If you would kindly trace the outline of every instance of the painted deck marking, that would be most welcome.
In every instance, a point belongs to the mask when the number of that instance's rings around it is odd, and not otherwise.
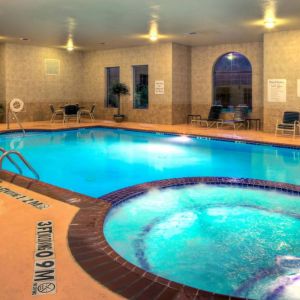
[[[4,186],[0,185],[0,193],[7,195],[17,200],[33,207],[40,210],[46,209],[51,206],[50,205],[37,200],[24,195],[20,193],[14,191]],[[1,180],[0,182],[2,182]]]
[[[53,228],[53,222],[48,220],[49,221],[39,221],[36,225],[36,238],[34,258],[35,259],[34,266],[34,270],[32,292],[32,296],[37,296],[51,294],[56,294],[56,275],[55,277],[56,266],[54,249]]]

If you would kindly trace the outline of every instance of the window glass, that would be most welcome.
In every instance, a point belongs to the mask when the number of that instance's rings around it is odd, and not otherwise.
[[[117,95],[113,95],[111,89],[113,84],[115,83],[119,83],[120,81],[120,68],[118,67],[108,67],[110,68],[106,68],[106,85],[107,83],[106,90],[106,107],[110,107],[117,108],[119,104],[119,100]]]
[[[133,66],[133,102],[134,108],[144,109],[148,108],[148,66],[146,65],[142,65],[138,66]]]
[[[217,61],[214,67],[213,77],[214,89],[214,95],[213,104],[222,105],[224,109],[229,109],[235,106],[242,105],[247,105],[251,110],[252,106],[252,69],[251,65],[249,61],[246,57],[239,53],[235,52],[230,52],[220,57]]]

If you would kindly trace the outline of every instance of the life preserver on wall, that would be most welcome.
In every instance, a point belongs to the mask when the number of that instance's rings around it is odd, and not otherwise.
[[[9,107],[11,111],[16,113],[22,111],[22,110],[24,107],[24,103],[21,99],[15,98],[11,100],[9,104]]]

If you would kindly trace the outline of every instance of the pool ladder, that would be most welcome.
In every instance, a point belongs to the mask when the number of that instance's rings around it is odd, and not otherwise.
[[[2,154],[0,157],[0,171],[3,169],[2,166],[4,158],[7,157],[8,159],[15,167],[19,172],[19,174],[23,175],[23,172],[19,165],[10,157],[12,153],[13,154],[17,155],[25,165],[34,175],[37,180],[41,179],[40,178],[39,175],[36,171],[31,165],[24,157],[21,153],[15,150],[12,150],[6,151],[4,148],[0,147],[0,152],[2,152]]]

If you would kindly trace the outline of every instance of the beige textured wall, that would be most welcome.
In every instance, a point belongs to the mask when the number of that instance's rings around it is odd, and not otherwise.
[[[172,49],[172,124],[181,124],[186,122],[187,115],[191,113],[191,99],[190,95],[191,89],[191,48],[189,47],[177,44],[173,44]]]
[[[122,98],[121,112],[127,116],[127,120],[136,122],[157,123],[161,123],[172,124],[172,44],[167,43],[165,44],[159,44],[143,47],[139,47],[109,50],[88,52],[84,54],[83,64],[84,68],[83,75],[84,82],[83,86],[84,100],[87,103],[97,103],[96,117],[103,119],[112,119],[113,114],[117,113],[117,109],[109,108],[105,107],[106,80],[105,75],[105,67],[120,67],[120,81],[126,83],[130,88],[130,95]],[[132,69],[132,65],[148,65],[149,79],[149,109],[133,109],[132,90],[132,82],[133,78]],[[165,84],[165,95],[155,95],[154,90],[154,84],[155,80],[164,80]]]
[[[76,52],[69,53],[64,50],[49,48],[19,45],[13,44],[5,44],[5,70],[6,102],[16,97],[22,99],[25,103],[25,111],[20,113],[20,118],[27,121],[42,120],[46,120],[50,118],[49,104],[52,103],[59,107],[62,103],[73,102],[82,102],[83,96],[81,87],[82,81],[82,52]],[[45,59],[56,59],[60,60],[60,75],[45,75]]]
[[[289,31],[265,34],[264,39],[264,110],[265,130],[270,132],[275,130],[276,119],[282,119],[283,112],[289,110],[296,111],[300,111],[300,99],[297,95],[297,79],[300,79],[300,30],[296,31]],[[268,79],[287,79],[287,102],[281,103],[268,102],[267,86]]]
[[[212,72],[214,63],[221,55],[231,51],[241,52],[250,60],[253,70],[253,116],[264,119],[264,127],[266,131],[273,131],[277,118],[282,119],[282,113],[286,110],[300,110],[299,99],[296,94],[297,88],[297,79],[300,79],[300,31],[288,31],[266,34],[262,43],[227,44],[214,46],[190,48],[186,46],[170,43],[122,49],[100,51],[68,53],[64,50],[11,44],[0,44],[0,102],[4,103],[15,97],[23,99],[26,105],[26,111],[21,113],[21,119],[30,120],[45,120],[50,118],[49,104],[53,103],[58,106],[67,102],[78,102],[88,106],[95,102],[97,106],[97,118],[111,119],[116,110],[109,108],[105,108],[105,67],[119,66],[121,81],[127,83],[132,90],[132,66],[145,64],[149,65],[149,109],[133,109],[132,94],[123,100],[122,109],[130,121],[154,123],[185,123],[187,113],[199,113],[206,117],[212,102]],[[267,79],[287,78],[287,103],[268,103],[267,98]],[[43,61],[47,58],[60,59],[60,76],[45,76],[45,65]],[[154,80],[165,80],[165,95],[154,95]]]
[[[192,59],[191,64],[192,72],[191,85],[192,113],[202,115],[202,117],[207,117],[213,99],[213,88],[212,83],[213,67],[217,59],[222,55],[231,51],[240,52],[248,58],[252,66],[252,101],[253,111],[251,116],[261,118],[263,117],[263,43],[255,43],[231,44],[226,44],[214,46],[202,47],[192,47]]]
[[[5,61],[4,57],[5,53],[5,46],[4,44],[0,44],[0,104],[4,106],[5,106]]]

